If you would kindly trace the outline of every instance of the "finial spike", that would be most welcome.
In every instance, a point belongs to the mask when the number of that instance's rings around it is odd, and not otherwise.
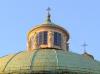
[[[49,6],[47,9],[48,12],[47,21],[51,22],[50,16],[51,18],[50,12],[51,10]]]
[[[83,46],[82,44],[84,51],[85,54],[86,52],[86,48],[88,45],[84,42]]]

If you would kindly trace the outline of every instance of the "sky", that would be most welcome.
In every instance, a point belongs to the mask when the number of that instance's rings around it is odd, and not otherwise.
[[[88,45],[86,48],[86,51],[92,55],[93,55],[95,59],[100,61],[100,0],[0,0],[0,55],[1,57],[6,55],[11,54],[17,53],[17,52],[26,50],[27,35],[26,35],[30,28],[31,28],[39,24],[43,23],[46,18],[47,14],[47,13],[46,9],[49,7],[51,8],[51,12],[50,12],[52,16],[51,15],[52,22],[53,22],[58,25],[64,27],[70,34],[70,41],[69,39],[70,47],[70,51],[81,54],[85,53],[84,52],[82,45],[85,41]]]

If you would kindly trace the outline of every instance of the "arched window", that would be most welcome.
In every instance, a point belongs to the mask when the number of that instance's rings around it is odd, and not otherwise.
[[[42,31],[44,32],[39,32],[38,35],[38,45],[45,44],[49,43],[48,42],[48,32],[46,31]]]
[[[54,32],[54,45],[62,47],[61,46],[61,34],[57,32]]]

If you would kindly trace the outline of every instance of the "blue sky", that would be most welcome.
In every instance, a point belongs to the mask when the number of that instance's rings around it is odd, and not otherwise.
[[[26,50],[26,34],[29,30],[30,28],[35,26],[44,22],[45,19],[47,14],[46,9],[49,7],[47,6],[51,7],[51,9],[52,21],[60,26],[61,26],[68,30],[70,34],[70,41],[69,39],[70,47],[70,51],[72,51],[81,54],[83,53],[83,47],[81,46],[84,42],[84,41],[88,44],[87,51],[87,52],[91,54],[96,58],[94,59],[100,60],[100,0],[0,0],[0,56],[5,56],[3,55],[12,54],[21,51]]]

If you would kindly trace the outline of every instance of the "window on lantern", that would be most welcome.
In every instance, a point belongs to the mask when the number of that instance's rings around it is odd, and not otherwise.
[[[57,32],[54,32],[54,45],[62,47],[61,46],[61,34]]]
[[[48,38],[48,32],[46,31],[42,31],[44,32],[39,32],[38,37],[38,43],[39,45],[43,44],[47,44]]]

